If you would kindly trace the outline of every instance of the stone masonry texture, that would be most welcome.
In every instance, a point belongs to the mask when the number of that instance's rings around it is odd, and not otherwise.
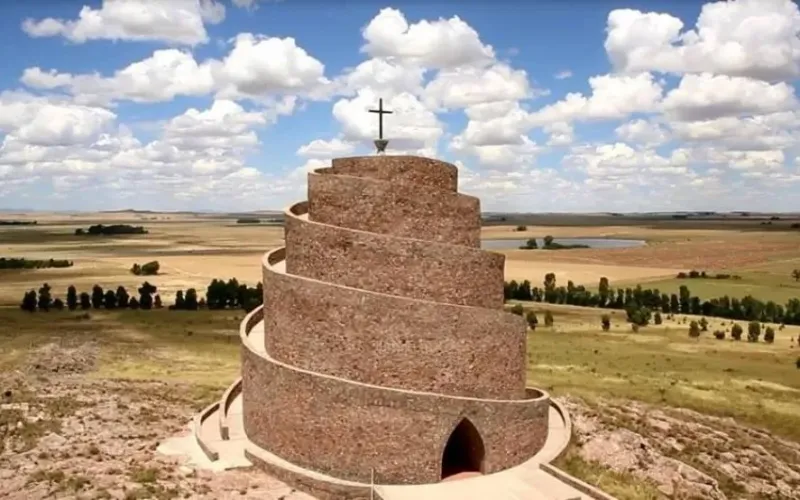
[[[471,308],[366,292],[265,270],[263,280],[265,292],[265,347],[272,357],[282,362],[302,368],[365,383],[397,388],[493,399],[518,399],[524,397],[526,353],[526,326],[523,318],[497,309]]]
[[[458,181],[458,169],[453,165],[434,159],[411,156],[364,156],[333,159],[331,168],[326,173],[366,177],[386,181],[395,184],[417,185],[445,191],[457,191]]]
[[[254,448],[266,450],[297,466],[343,480],[369,483],[371,469],[378,484],[411,484],[440,481],[444,448],[455,427],[466,417],[479,432],[485,451],[481,471],[488,474],[522,463],[541,449],[547,436],[549,403],[548,395],[526,387],[526,326],[524,320],[503,310],[503,255],[480,249],[480,204],[475,198],[457,193],[457,167],[427,158],[388,155],[334,159],[331,167],[309,174],[309,201],[297,203],[286,212],[285,247],[268,253],[264,261],[264,307],[243,327],[264,329],[264,352],[245,341],[242,348],[242,394],[245,431]],[[305,490],[326,491],[324,480],[302,478],[299,472],[280,474],[269,462],[255,458],[255,463]],[[330,482],[330,497],[336,499],[343,484]],[[274,266],[285,259],[285,270]]]
[[[480,247],[480,235],[481,221],[479,199],[470,196],[414,185],[405,184],[397,185],[372,179],[347,176],[310,174],[308,178],[309,218],[317,222],[375,233],[447,243]]]
[[[399,238],[341,228],[288,216],[285,221],[285,238],[287,255],[286,268],[288,273],[371,291],[447,303],[500,309],[503,305],[504,256],[470,247]]]
[[[312,374],[269,361],[244,347],[242,368],[245,433],[253,443],[299,466],[346,480],[369,482],[371,468],[375,469],[376,483],[395,484],[437,482],[440,478],[442,452],[449,435],[462,418],[467,417],[481,433],[485,447],[484,473],[496,472],[521,463],[541,448],[547,435],[548,398],[513,401],[499,401],[457,398],[441,395],[395,391]]]

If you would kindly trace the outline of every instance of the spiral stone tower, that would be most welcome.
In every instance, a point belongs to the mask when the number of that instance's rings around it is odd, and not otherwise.
[[[547,393],[526,386],[526,325],[522,317],[503,311],[504,255],[480,249],[480,200],[457,192],[457,169],[453,165],[424,157],[380,155],[334,159],[331,166],[308,174],[308,201],[293,205],[285,212],[285,247],[270,250],[263,258],[264,305],[247,316],[242,325],[242,378],[227,390],[221,401],[197,416],[197,429],[218,425],[223,440],[213,445],[224,448],[226,443],[239,442],[248,461],[272,475],[321,499],[370,498],[375,485],[418,485],[496,473],[523,464],[546,448],[565,445],[548,438],[548,424],[555,411]],[[198,440],[210,456],[223,452],[202,438]]]

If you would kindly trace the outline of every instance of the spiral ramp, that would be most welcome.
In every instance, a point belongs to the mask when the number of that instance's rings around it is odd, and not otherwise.
[[[480,250],[480,207],[478,199],[458,193],[456,167],[427,157],[377,156],[334,159],[331,167],[309,173],[308,199],[286,210],[285,246],[266,253],[262,261],[265,305],[251,312],[241,324],[242,376],[227,389],[220,400],[194,418],[195,439],[208,457],[232,467],[255,465],[280,480],[321,499],[570,499],[611,498],[548,465],[569,443],[571,426],[567,412],[544,392],[526,386],[526,326],[521,318],[503,311],[503,255]],[[476,457],[474,472],[464,479],[444,481],[448,450],[465,425],[474,431],[459,448]]]

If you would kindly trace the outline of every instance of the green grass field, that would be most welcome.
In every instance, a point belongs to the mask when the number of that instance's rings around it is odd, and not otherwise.
[[[96,369],[90,376],[101,378],[123,378],[149,380],[180,381],[223,388],[239,375],[239,349],[238,324],[245,315],[240,311],[170,311],[164,310],[142,311],[88,311],[88,319],[82,311],[68,312],[26,313],[15,308],[0,308],[0,341],[3,347],[0,356],[0,370],[10,370],[22,363],[36,348],[49,343],[73,345],[89,342],[98,344],[99,357]]]
[[[753,425],[762,426],[791,439],[800,441],[800,372],[794,364],[800,353],[792,339],[800,335],[800,328],[777,331],[775,344],[714,339],[710,332],[723,326],[723,321],[712,319],[709,328],[699,339],[688,338],[688,326],[673,323],[642,328],[638,333],[633,333],[624,321],[624,313],[617,312],[612,318],[613,331],[603,332],[599,329],[601,312],[576,308],[559,313],[558,308],[551,308],[555,317],[554,328],[540,327],[530,335],[528,345],[531,365],[529,380],[531,384],[545,387],[555,395],[564,394],[578,395],[588,398],[620,398],[637,400],[658,405],[689,408],[707,414],[734,418]]]

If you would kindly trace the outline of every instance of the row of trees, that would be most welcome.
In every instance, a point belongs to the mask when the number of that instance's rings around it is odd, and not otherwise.
[[[263,301],[263,287],[261,281],[254,287],[248,287],[246,284],[240,283],[235,278],[231,278],[226,282],[220,279],[214,279],[207,288],[206,295],[207,308],[212,309],[240,308],[249,311],[261,305]]]
[[[75,235],[117,235],[140,234],[146,234],[149,232],[141,226],[134,226],[126,224],[117,224],[111,225],[95,224],[97,225],[92,225],[87,229],[79,228],[75,230]]]
[[[28,312],[70,309],[71,310],[106,309],[159,309],[164,307],[156,286],[146,281],[135,291],[139,295],[129,293],[123,285],[105,290],[99,285],[94,285],[91,292],[78,292],[75,286],[71,285],[67,289],[66,300],[54,297],[51,286],[46,283],[37,290],[29,290],[24,294],[20,307]],[[176,293],[175,303],[168,308],[172,310],[185,310],[238,308],[250,311],[263,303],[263,289],[260,281],[255,288],[239,283],[235,278],[227,281],[214,279],[209,285],[205,297],[201,299],[193,287],[185,291],[181,290]]]
[[[682,279],[729,279],[740,280],[742,276],[723,273],[711,274],[707,274],[706,271],[700,271],[692,270],[687,273],[685,272],[679,272],[675,278]]]
[[[764,327],[759,321],[751,321],[748,323],[747,336],[747,342],[758,342],[763,329],[764,336],[763,340],[767,343],[773,343],[775,338],[775,331],[773,327],[769,326]],[[702,331],[707,331],[707,325],[704,325],[702,319],[701,322],[693,321],[690,323],[689,332],[689,337],[699,337]],[[733,340],[741,341],[744,331],[743,327],[737,323],[731,327],[730,335]],[[726,332],[723,330],[717,330],[713,332],[715,338],[721,340],[725,340]]]
[[[263,303],[263,287],[260,281],[255,287],[249,287],[245,284],[240,284],[237,279],[233,278],[226,282],[222,280],[214,279],[207,288],[205,298],[198,298],[197,290],[190,288],[185,291],[177,291],[175,303],[170,309],[179,310],[195,310],[207,308],[212,310],[231,309],[244,309],[248,313]]]
[[[8,220],[0,220],[0,226],[16,226],[37,225],[38,223],[36,220],[32,221]]]
[[[756,320],[748,323],[747,342],[758,342],[763,329],[765,343],[773,343],[775,338],[775,329],[770,326],[765,326]],[[533,310],[525,311],[521,304],[516,304],[509,311],[514,314],[524,316],[530,329],[535,330],[538,324],[538,317]],[[709,323],[704,316],[699,321],[694,320],[689,323],[689,336],[693,338],[700,337],[701,333],[708,331]],[[639,327],[649,324],[651,312],[647,310],[647,317],[631,319],[630,312],[628,319],[632,324],[633,331],[638,331]],[[734,323],[730,332],[732,340],[740,341],[744,332],[743,328],[738,323]],[[604,313],[601,317],[601,327],[603,331],[609,331],[611,327],[611,316]],[[545,325],[549,327],[554,325],[554,318],[551,312],[546,310],[544,314]],[[652,316],[654,324],[658,325],[662,324],[663,320],[660,313],[656,311]],[[724,340],[726,336],[725,330],[715,330],[714,337],[720,340]]]
[[[115,289],[104,290],[100,285],[94,285],[91,294],[87,292],[78,292],[75,286],[71,285],[67,288],[66,301],[53,297],[51,286],[46,283],[38,291],[32,290],[25,293],[20,305],[21,309],[31,312],[38,310],[43,311],[68,309],[73,311],[79,308],[83,310],[93,309],[150,309],[163,307],[161,299],[157,292],[157,287],[145,281],[137,290],[138,296],[131,296],[124,286],[120,286]]]
[[[55,268],[65,268],[73,266],[73,261],[62,259],[53,259],[41,260],[21,258],[8,258],[2,257],[0,260],[0,269],[32,269]]]
[[[248,217],[244,217],[236,220],[236,224],[262,224],[260,223],[269,224],[278,224],[283,223],[283,219],[279,217],[264,218]]]
[[[504,295],[506,299],[617,309],[623,309],[630,312],[639,310],[654,311],[673,314],[690,314],[739,320],[769,322],[800,325],[800,298],[793,298],[783,305],[771,301],[763,302],[749,295],[740,299],[727,296],[705,300],[691,294],[689,288],[685,285],[680,286],[678,295],[662,293],[657,289],[645,289],[641,287],[612,289],[607,278],[600,278],[597,292],[588,291],[584,286],[576,286],[572,281],[568,281],[567,286],[557,286],[555,273],[547,273],[542,288],[532,287],[528,280],[521,282],[512,281],[504,283]]]

